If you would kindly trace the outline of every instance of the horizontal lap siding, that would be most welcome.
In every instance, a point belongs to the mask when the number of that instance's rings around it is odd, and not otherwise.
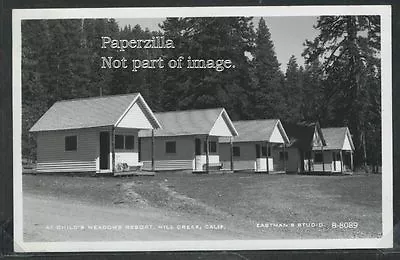
[[[314,166],[313,170],[316,171],[321,172],[325,171],[329,172],[333,169],[331,169],[332,164],[330,163],[324,163],[324,168],[322,164],[323,163],[314,163],[313,168]]]
[[[192,170],[193,168],[193,160],[156,160],[155,163],[155,170]],[[151,161],[143,161],[143,169],[147,170],[151,170],[152,169],[151,165]]]
[[[172,137],[155,137],[155,141],[154,146],[155,170],[159,171],[164,170],[182,170],[193,169],[194,161],[194,136],[174,136]],[[151,138],[146,137],[141,139],[141,161],[143,164],[143,169],[148,170],[152,170],[151,163]],[[176,153],[166,153],[165,143],[169,141],[176,141]]]
[[[129,166],[137,166],[139,161],[138,156],[138,145],[139,147],[138,140],[138,130],[134,129],[124,129],[118,128],[114,131],[116,135],[125,135],[125,136],[129,135],[134,136],[134,149],[132,150],[120,149],[115,149],[115,164],[121,163],[125,163]]]
[[[234,170],[254,170],[255,168],[255,160],[249,160],[245,161],[234,161]],[[229,161],[222,161],[223,167],[223,169],[231,170],[231,162]]]
[[[96,158],[98,154],[98,143],[99,135],[97,129],[82,129],[78,130],[59,131],[43,132],[39,132],[37,138],[37,172],[77,172],[96,171]],[[72,135],[77,135],[77,151],[65,151],[65,136],[70,136]]]

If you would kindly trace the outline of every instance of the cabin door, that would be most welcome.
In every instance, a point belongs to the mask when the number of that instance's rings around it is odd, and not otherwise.
[[[305,166],[305,153],[301,150],[299,150],[300,156],[300,172],[304,172],[306,171]]]
[[[100,170],[109,169],[109,162],[110,144],[110,136],[109,132],[100,132]]]
[[[198,138],[196,138],[195,141],[195,155],[201,155],[201,140]]]
[[[202,168],[203,163],[202,165],[201,147],[201,139],[197,138],[195,140],[195,169],[196,171],[200,171],[204,170]]]

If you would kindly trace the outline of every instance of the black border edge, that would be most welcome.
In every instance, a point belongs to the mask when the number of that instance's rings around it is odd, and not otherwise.
[[[218,0],[155,0],[140,1],[136,0],[129,1],[121,0],[108,1],[104,0],[97,1],[61,0],[0,0],[0,152],[0,256],[19,257],[50,258],[85,259],[112,258],[129,259],[133,257],[148,259],[158,258],[163,259],[197,258],[206,259],[251,259],[255,258],[280,259],[309,259],[313,258],[336,259],[348,258],[355,259],[400,259],[400,249],[395,247],[400,245],[400,206],[399,163],[400,153],[398,144],[399,140],[400,112],[400,73],[396,73],[400,70],[400,39],[397,35],[400,31],[400,2],[385,0],[376,1],[370,0],[359,1],[353,0],[314,1],[310,0],[294,0],[290,1],[280,0],[242,0],[238,1]],[[118,7],[168,7],[191,6],[246,6],[285,5],[320,5],[323,4],[335,5],[358,4],[392,5],[392,93],[393,147],[393,194],[394,248],[390,249],[315,250],[253,251],[199,251],[189,252],[185,251],[179,252],[110,252],[100,253],[96,252],[68,253],[32,253],[16,254],[13,250],[13,182],[12,89],[12,9],[39,8],[95,8]]]

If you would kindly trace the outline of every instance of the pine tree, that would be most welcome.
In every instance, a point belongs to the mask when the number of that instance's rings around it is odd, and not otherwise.
[[[304,119],[301,113],[301,108],[303,100],[303,68],[298,66],[297,61],[294,55],[292,55],[289,60],[286,71],[285,77],[284,92],[283,90],[287,114],[286,118],[285,118],[287,122],[294,123],[300,121]]]
[[[84,62],[89,71],[88,76],[87,88],[90,96],[106,95],[111,93],[111,90],[113,85],[111,81],[111,69],[101,69],[102,63],[101,57],[107,57],[112,55],[111,51],[107,48],[105,49],[101,48],[101,37],[107,37],[116,38],[119,33],[118,25],[114,19],[84,19],[83,24],[84,50],[86,53],[87,58]]]
[[[249,99],[253,109],[251,112],[250,118],[281,118],[284,111],[284,106],[282,92],[282,87],[283,77],[278,60],[275,53],[274,47],[269,30],[263,18],[261,18],[258,25],[258,29],[256,33],[255,48],[253,54],[254,57],[252,61],[254,79],[252,87],[249,91]]]
[[[36,155],[36,143],[35,136],[30,134],[29,130],[39,118],[48,108],[47,103],[45,79],[49,75],[48,62],[46,58],[46,54],[49,47],[49,33],[46,21],[42,20],[27,20],[22,22],[21,32],[22,38],[22,153],[24,158],[35,159]]]
[[[301,107],[301,116],[304,121],[311,122],[319,122],[323,125],[327,125],[326,118],[328,117],[326,114],[327,110],[326,108],[327,104],[327,100],[324,100],[324,89],[322,72],[320,63],[318,60],[314,60],[314,61],[306,66],[303,72],[303,81]]]
[[[367,161],[367,156],[366,143],[372,141],[373,139],[366,140],[372,127],[367,125],[370,106],[370,97],[372,93],[377,94],[380,84],[370,85],[378,76],[380,69],[380,20],[379,16],[326,16],[318,18],[316,27],[321,33],[312,41],[305,42],[307,47],[304,53],[305,58],[310,62],[317,59],[322,59],[322,70],[325,76],[325,85],[331,88],[327,97],[332,105],[329,112],[333,114],[336,122],[340,121],[344,124],[349,126],[354,137],[353,139],[356,147],[355,160],[356,165],[366,165]],[[375,143],[375,149],[371,149],[371,153],[378,149],[380,143]],[[376,129],[381,126],[375,124],[372,129]]]
[[[249,70],[250,66],[246,52],[251,52],[254,42],[254,33],[251,22],[251,18],[239,17],[214,17],[210,18],[169,18],[162,24],[166,37],[174,40],[176,48],[166,53],[165,60],[175,59],[182,55],[187,62],[188,58],[209,60],[230,59],[235,67],[220,72],[213,69],[195,69],[187,68],[187,63],[181,69],[166,68],[165,73],[165,92],[169,94],[165,98],[166,108],[175,110],[179,109],[221,107],[225,107],[234,119],[243,116],[246,105],[245,90],[249,88],[250,76]]]

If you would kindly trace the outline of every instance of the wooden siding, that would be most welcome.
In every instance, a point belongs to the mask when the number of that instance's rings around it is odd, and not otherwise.
[[[209,134],[212,136],[221,136],[228,137],[232,136],[232,133],[228,126],[228,122],[224,118],[223,114],[221,114],[216,121]]]
[[[151,123],[144,112],[144,110],[143,105],[139,105],[137,101],[127,112],[118,124],[117,127],[133,128],[140,129],[151,129],[153,128]]]
[[[352,149],[348,135],[346,133],[343,145],[342,150],[351,151],[352,151]]]
[[[205,136],[172,136],[170,137],[155,137],[155,149],[154,153],[155,165],[155,170],[172,170],[195,169],[195,139],[197,138],[201,139],[201,149],[202,157],[201,161],[205,164],[205,155],[204,146]],[[141,137],[141,159],[143,164],[143,168],[147,170],[151,169],[151,137]],[[219,163],[219,149],[220,149],[217,137],[209,137],[209,141],[215,141],[217,145],[217,153],[210,153],[209,160],[210,163]],[[171,141],[176,141],[176,153],[171,154],[165,152],[165,143]]]
[[[255,160],[234,160],[234,170],[238,171],[243,170],[249,170],[251,171],[255,170]],[[231,164],[230,160],[228,161],[222,161],[223,165],[223,169],[228,170],[232,169],[231,168]]]
[[[94,129],[82,129],[78,130],[53,131],[47,132],[38,132],[37,137],[37,172],[77,172],[96,171],[96,160],[99,154],[98,141],[99,139],[98,130]],[[77,151],[65,151],[65,136],[70,136],[75,134],[77,137]]]
[[[117,128],[115,132],[116,135],[130,135],[134,136],[134,150],[115,149],[115,164],[121,163],[125,163],[129,165],[130,166],[136,166],[139,164],[138,153],[138,130],[136,129],[125,129]]]
[[[175,161],[178,160],[194,160],[194,136],[177,136],[175,137],[155,137],[155,141],[154,148],[155,149],[154,154],[156,160],[171,160]],[[152,157],[151,151],[152,147],[151,146],[151,137],[141,137],[141,161],[151,161]],[[166,153],[165,148],[165,143],[169,141],[176,141],[176,153],[170,154],[172,153]]]
[[[194,160],[194,164],[193,169],[198,171],[202,171],[206,170],[206,155],[196,155]],[[209,157],[209,163],[212,164],[216,164],[220,163],[219,155],[217,154],[210,154]]]
[[[285,163],[286,163],[286,171],[289,172],[300,172],[300,156],[299,152],[297,148],[286,148],[285,150],[288,154],[288,158]],[[281,148],[277,148],[272,151],[272,155],[274,159],[274,169],[278,171],[280,171],[284,170],[284,161],[280,159],[280,155],[279,154],[284,150]]]
[[[233,156],[234,164],[234,170],[256,170],[257,168],[256,148],[256,144],[265,145],[265,142],[238,142],[233,144],[234,147],[240,147],[240,156]],[[223,169],[230,169],[230,164],[231,166],[230,159],[230,143],[220,143],[220,159],[223,164]],[[276,170],[274,162],[277,160],[273,157],[274,151],[277,149],[270,146],[272,150],[271,153],[272,157],[269,157],[269,170],[272,171]],[[266,170],[266,157],[261,157],[259,161],[260,169],[262,171]]]
[[[321,147],[322,145],[322,140],[320,135],[318,131],[317,132],[317,128],[316,127],[314,133],[313,137],[313,141],[312,142],[314,147]]]
[[[284,143],[284,138],[278,127],[278,123],[274,128],[269,140],[269,142],[274,143]]]
[[[193,160],[155,160],[155,171],[172,170],[192,170],[193,168]],[[152,170],[151,161],[142,161],[144,170]]]

